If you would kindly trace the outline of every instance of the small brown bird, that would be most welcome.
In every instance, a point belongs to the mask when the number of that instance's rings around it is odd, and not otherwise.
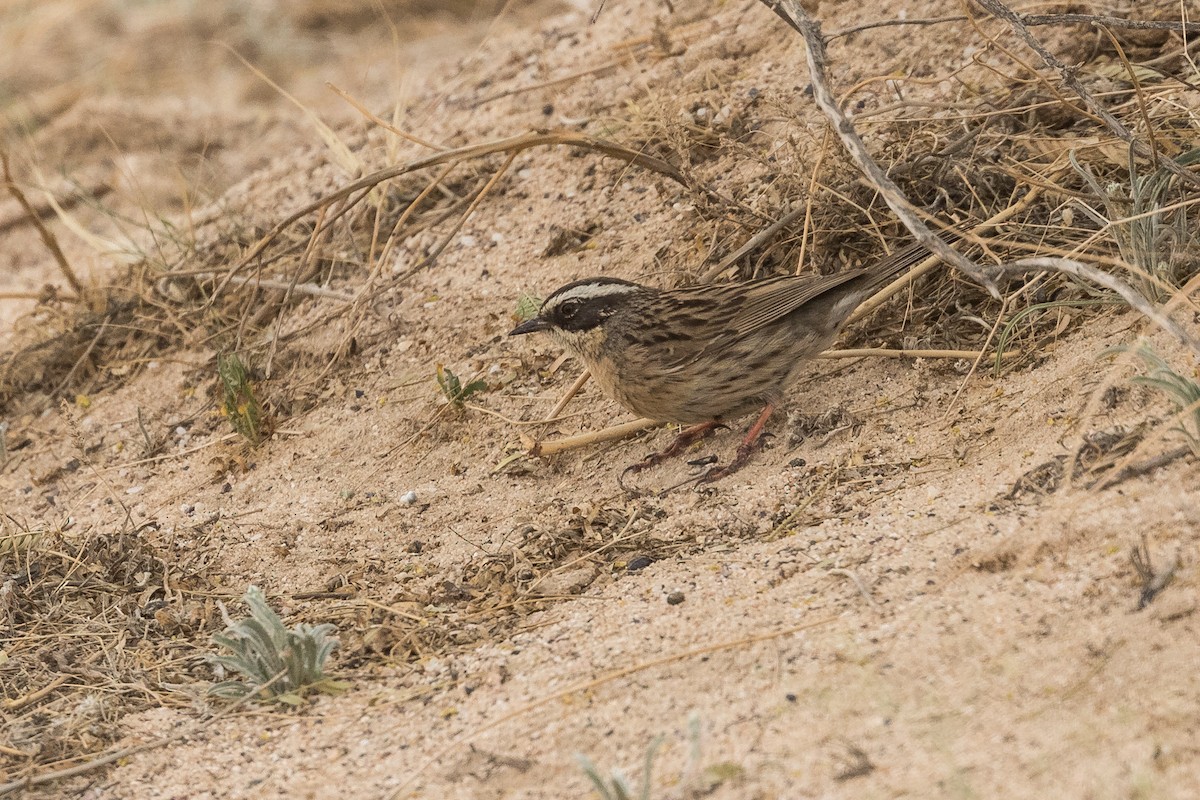
[[[717,425],[762,408],[729,466],[712,469],[701,478],[704,483],[731,473],[747,460],[770,414],[782,400],[786,388],[803,370],[806,363],[829,346],[857,306],[898,274],[922,260],[928,251],[916,244],[893,255],[875,267],[822,276],[784,276],[753,281],[664,290],[609,277],[586,278],[560,287],[543,302],[538,315],[515,327],[510,336],[543,331],[584,363],[605,394],[631,411],[657,421],[690,425],[671,447],[627,469],[636,472],[678,452]]]

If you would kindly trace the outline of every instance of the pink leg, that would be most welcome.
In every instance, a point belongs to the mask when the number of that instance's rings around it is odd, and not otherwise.
[[[716,420],[691,426],[683,430],[671,445],[664,450],[650,455],[641,461],[628,467],[622,474],[636,473],[655,465],[682,452],[693,443],[701,439],[720,425]]]
[[[741,468],[748,460],[750,456],[758,447],[758,442],[767,421],[775,409],[775,403],[768,403],[763,410],[740,444],[733,460],[726,466],[712,468],[699,479],[698,483],[709,483],[731,474]]]

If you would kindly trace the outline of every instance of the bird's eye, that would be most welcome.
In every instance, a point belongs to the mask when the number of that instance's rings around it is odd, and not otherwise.
[[[559,312],[565,318],[571,318],[578,312],[582,304],[580,300],[576,298],[573,298],[566,300],[560,305]]]

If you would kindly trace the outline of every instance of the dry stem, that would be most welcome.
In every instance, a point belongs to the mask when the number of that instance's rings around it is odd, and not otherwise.
[[[807,46],[806,55],[815,98],[818,105],[832,123],[848,154],[880,194],[885,202],[917,240],[932,252],[970,276],[998,299],[1000,295],[993,279],[980,267],[967,259],[943,241],[925,225],[917,208],[908,200],[900,189],[873,160],[853,125],[841,110],[831,90],[826,73],[826,57],[825,44],[818,25],[801,6],[798,0],[760,0],[804,37]]]

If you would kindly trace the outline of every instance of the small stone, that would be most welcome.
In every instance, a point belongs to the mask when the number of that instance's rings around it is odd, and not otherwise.
[[[399,499],[399,504],[406,506],[411,506],[415,504],[417,500],[417,496],[415,491],[409,490],[402,495]]]
[[[667,594],[666,600],[669,605],[678,605],[684,602],[685,596],[683,592],[679,591],[673,591]]]
[[[653,563],[653,559],[645,554],[640,554],[632,557],[628,562],[626,567],[626,571],[631,574],[641,571]]]

